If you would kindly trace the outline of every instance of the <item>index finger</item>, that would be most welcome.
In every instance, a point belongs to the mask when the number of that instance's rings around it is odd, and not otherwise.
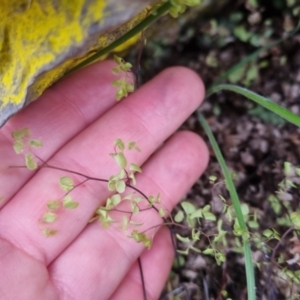
[[[39,154],[44,160],[48,159],[69,140],[116,104],[115,95],[115,89],[111,84],[117,77],[110,72],[115,65],[114,61],[104,61],[87,67],[79,72],[71,75],[47,90],[39,99],[10,120],[6,124],[0,131],[0,196],[4,197],[4,200],[0,202],[0,208],[33,176],[34,172],[29,172],[23,169],[7,169],[7,166],[24,165],[24,158],[15,154],[12,147],[13,141],[11,135],[13,131],[21,128],[28,127],[32,137],[43,141],[47,146],[39,150]]]

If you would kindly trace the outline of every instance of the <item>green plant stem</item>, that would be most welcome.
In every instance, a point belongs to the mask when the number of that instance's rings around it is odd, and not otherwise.
[[[170,10],[169,9],[172,7],[171,1],[166,2],[156,9],[155,14],[151,14],[130,30],[122,36],[104,48],[99,50],[99,51],[74,67],[68,71],[67,71],[65,75],[67,75],[93,62],[98,59],[102,56],[110,52],[117,47],[123,44],[131,38],[133,37],[145,29],[160,17]]]
[[[296,126],[300,127],[300,117],[289,110],[275,103],[269,99],[264,97],[249,90],[245,88],[239,86],[228,84],[221,84],[219,85],[213,86],[212,88],[208,90],[207,97],[219,91],[224,90],[232,91],[236,93],[240,94],[253,101],[265,108],[269,110],[278,115],[289,122],[296,125]]]
[[[239,199],[233,182],[228,168],[215,138],[208,124],[202,114],[198,111],[198,119],[200,123],[208,137],[217,159],[224,175],[226,182],[226,186],[229,192],[235,211],[237,219],[239,226],[243,232],[248,232],[243,216]],[[248,300],[256,300],[256,292],[254,270],[252,260],[250,244],[249,240],[244,238],[243,240],[243,244],[245,260],[246,277],[247,283],[248,296]]]

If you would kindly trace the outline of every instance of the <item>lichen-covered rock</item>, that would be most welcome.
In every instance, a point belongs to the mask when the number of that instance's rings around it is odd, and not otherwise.
[[[83,59],[109,44],[144,18],[146,13],[145,8],[155,1],[147,0],[59,0],[2,0],[0,6],[0,127],[7,119],[40,95],[46,88],[63,75],[66,71],[75,66]]]

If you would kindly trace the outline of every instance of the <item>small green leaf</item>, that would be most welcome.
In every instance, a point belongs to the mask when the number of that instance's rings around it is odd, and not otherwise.
[[[185,249],[187,250],[181,250],[177,249],[177,252],[183,255],[188,255],[189,253],[189,248]]]
[[[125,72],[128,72],[132,67],[132,65],[124,60],[124,59],[115,55],[114,54],[114,58],[115,62],[119,65],[117,67],[113,68],[113,73],[115,74],[119,74],[117,73],[121,70]]]
[[[219,193],[219,196],[223,203],[226,203],[227,202],[225,198],[221,195]]]
[[[153,205],[155,202],[155,197],[153,196],[148,196],[148,198],[149,202]]]
[[[126,97],[126,96],[123,89],[119,89],[116,93],[116,95],[115,96],[117,101],[119,101],[123,98]]]
[[[134,173],[132,173],[134,172],[130,173],[128,177],[131,179],[133,185],[136,185],[136,178]]]
[[[128,149],[130,150],[134,149],[139,152],[142,151],[140,149],[136,144],[136,142],[132,142],[134,141],[128,143]]]
[[[233,230],[234,235],[238,236],[242,236],[243,232],[242,228],[240,226],[237,221],[238,220],[235,220],[234,227],[234,232]]]
[[[243,231],[241,237],[242,235],[243,242],[248,241],[250,238],[250,233],[247,231]]]
[[[71,194],[70,196],[69,194],[65,196],[63,200],[63,206],[68,209],[74,209],[78,207],[79,205],[79,203],[74,201],[73,200],[71,196]]]
[[[193,227],[192,232],[192,240],[194,241],[198,241],[200,237],[201,232],[197,230],[196,231]]]
[[[217,179],[218,178],[214,175],[210,175],[212,176],[209,176],[209,179],[210,183],[214,183]]]
[[[112,224],[110,223],[115,223],[116,221],[111,218],[108,214],[104,215],[106,216],[100,215],[98,219],[99,221],[105,229],[110,228],[108,227]]]
[[[115,186],[116,189],[118,193],[123,193],[125,191],[126,187],[126,186],[125,182],[121,180],[122,181],[118,181]]]
[[[245,203],[241,203],[241,209],[244,216],[250,215],[249,214],[249,206]]]
[[[132,64],[131,64],[127,62],[125,64],[121,66],[121,70],[125,71],[125,72],[129,71],[132,67]]]
[[[131,171],[133,171],[141,173],[142,171],[142,169],[137,165],[133,163],[131,163],[129,169]]]
[[[115,67],[112,69],[112,73],[115,75],[119,74],[120,70],[120,67]]]
[[[198,218],[202,218],[203,216],[203,214],[202,209],[199,209],[195,210],[192,214],[191,212],[190,218],[193,219]]]
[[[209,212],[203,212],[203,216],[205,220],[214,221],[216,221],[216,217],[213,213]]]
[[[30,132],[28,128],[24,128],[22,129],[13,131],[12,133],[12,137],[15,139],[29,138],[30,136]]]
[[[122,60],[124,59],[116,55],[114,55],[113,58],[114,60],[118,65],[123,63],[124,60]]]
[[[0,202],[4,200],[4,196],[0,196]]]
[[[190,243],[190,238],[188,237],[182,237],[181,235],[177,234],[176,233],[176,238],[180,241],[184,243]]]
[[[64,202],[63,205],[66,209],[76,209],[79,205],[79,203],[77,202]]]
[[[272,208],[277,215],[281,212],[282,207],[278,199],[275,195],[271,194],[270,196],[269,194],[268,200],[270,203]]]
[[[245,67],[241,67],[233,71],[229,74],[228,79],[230,83],[236,83],[238,82],[243,78],[247,65],[243,66]]]
[[[29,146],[34,147],[42,147],[43,145],[42,141],[38,140],[34,139],[36,140],[30,140],[28,144]]]
[[[112,199],[110,198],[109,197],[106,201],[105,209],[108,210],[110,210],[114,208],[114,206],[112,202]]]
[[[247,222],[249,227],[252,229],[258,229],[259,227],[259,223],[257,221],[253,220]]]
[[[47,208],[50,210],[57,210],[61,205],[60,201],[56,200],[51,200],[47,202]]]
[[[119,148],[119,150],[123,151],[125,148],[124,143],[121,139],[117,139],[116,141],[115,139],[115,146]]]
[[[159,216],[162,217],[166,216],[165,215],[165,210],[163,208],[159,208],[159,212],[158,210],[159,214]]]
[[[38,166],[33,157],[31,153],[27,153],[29,154],[26,154],[25,158],[25,162],[26,166],[29,170],[35,170]]]
[[[296,229],[300,229],[300,213],[298,212],[292,212],[290,216],[292,222]]]
[[[209,212],[211,208],[211,206],[209,205],[205,205],[202,209],[203,212]]]
[[[139,213],[140,210],[138,204],[136,202],[132,201],[131,204],[131,208],[132,212],[134,215]]]
[[[42,231],[45,236],[48,237],[56,235],[58,231],[57,230],[49,229],[51,228],[47,228]]]
[[[160,203],[161,202],[161,198],[160,193],[158,193],[155,199],[155,203]]]
[[[211,248],[208,248],[203,251],[202,252],[203,254],[208,255],[213,255],[214,256],[215,255],[215,251]]]
[[[139,222],[129,221],[129,225],[134,226],[140,226],[144,224],[145,223]]]
[[[199,249],[193,246],[190,246],[189,249],[190,249],[197,253],[201,253],[202,251]]]
[[[140,243],[140,242],[144,244],[144,246],[148,248],[148,249],[150,248],[152,244],[151,240],[147,237],[145,233],[141,233],[136,230],[133,230],[131,234],[131,236],[136,242]]]
[[[145,198],[140,196],[136,197],[134,197],[133,200],[134,201],[137,203],[142,201],[146,199]]]
[[[96,210],[96,212],[97,214],[103,216],[105,218],[109,217],[108,216],[108,213],[106,209],[107,208],[105,208],[101,206]]]
[[[122,222],[122,226],[118,227],[122,230],[126,230],[128,228],[128,224],[129,222],[128,217],[124,216],[123,215]]]
[[[297,187],[291,180],[287,179],[285,181],[286,186],[289,187],[297,188]]]
[[[215,254],[215,258],[218,265],[221,265],[222,262],[225,262],[226,259],[224,254],[220,252],[218,252]]]
[[[58,217],[57,214],[50,212],[46,212],[43,217],[43,220],[47,223],[53,223],[57,218]]]
[[[108,184],[108,190],[111,191],[115,191],[116,189],[116,181],[109,181]]]
[[[253,33],[249,31],[244,27],[246,26],[241,25],[240,26],[236,26],[234,30],[234,32],[235,36],[243,42],[247,42],[251,37],[253,34]]]
[[[177,255],[176,259],[173,262],[173,268],[176,269],[183,267],[186,263],[185,257],[181,255]],[[177,298],[173,299],[175,300]]]
[[[65,191],[71,191],[74,187],[74,182],[72,178],[67,176],[64,176],[59,179],[60,184],[60,188]]]
[[[174,218],[175,222],[180,223],[184,220],[184,215],[183,211],[179,210],[181,211],[178,211]]]
[[[292,167],[293,167],[291,163],[289,162],[284,162],[284,172],[286,177],[291,176],[292,174]]]
[[[16,139],[13,144],[13,147],[16,154],[21,154],[24,150],[24,144],[22,140],[20,139]]]
[[[189,214],[187,215],[191,214],[196,210],[195,206],[191,203],[186,201],[183,201],[181,204],[182,207],[186,214]]]
[[[160,195],[159,193],[156,197],[152,196],[149,196],[148,198],[149,202],[153,205],[153,204],[157,204],[160,203],[161,200]]]
[[[132,84],[126,83],[125,87],[127,92],[130,93],[132,93],[134,90],[134,85]]]
[[[116,79],[118,80],[114,80],[112,83],[112,85],[116,87],[120,87],[123,83],[123,80],[121,79]]]
[[[263,235],[268,238],[271,238],[273,235],[273,231],[271,229],[267,229],[263,231]]]
[[[121,171],[115,176],[120,180],[126,178],[127,175],[124,169],[119,170]]]
[[[64,202],[72,202],[73,200],[72,196],[69,194],[67,194],[63,199]]]
[[[118,165],[123,169],[125,169],[127,164],[127,161],[123,153],[117,153],[113,155],[114,158]]]
[[[128,194],[124,196],[123,196],[122,200],[131,200],[134,194],[135,193],[130,193]]]
[[[116,194],[111,197],[112,203],[115,207],[116,206],[121,202],[121,196],[118,194]]]
[[[135,147],[136,143],[134,142],[129,142],[128,145],[128,149],[131,150]]]

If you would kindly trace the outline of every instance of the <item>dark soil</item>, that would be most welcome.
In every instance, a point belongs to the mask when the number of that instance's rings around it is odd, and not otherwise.
[[[229,92],[221,92],[206,100],[200,109],[205,116],[214,133],[228,165],[235,174],[235,184],[241,201],[249,206],[250,214],[256,214],[259,227],[250,230],[261,235],[265,229],[273,228],[282,235],[291,227],[281,220],[292,211],[299,211],[300,187],[287,190],[287,195],[278,198],[282,209],[276,214],[268,198],[279,190],[278,184],[284,179],[283,165],[286,161],[300,167],[300,129],[261,109],[247,99]],[[231,4],[212,18],[199,18],[176,28],[169,36],[153,38],[144,49],[141,61],[141,73],[143,83],[165,68],[174,65],[184,65],[196,71],[208,87],[225,71],[245,57],[261,47],[283,37],[297,25],[300,13],[300,5],[298,1],[273,1],[260,1],[257,7],[251,5],[254,1],[236,1],[235,8]],[[169,294],[161,299],[247,299],[247,289],[245,276],[243,255],[236,245],[235,237],[232,233],[232,224],[225,222],[220,194],[231,204],[225,188],[220,168],[211,150],[211,160],[206,173],[201,177],[187,196],[198,208],[209,203],[218,218],[224,220],[223,229],[227,231],[227,244],[220,248],[226,256],[226,261],[220,265],[216,263],[214,257],[197,253],[191,251],[188,256],[183,256],[184,264],[181,269],[173,272],[164,292]],[[300,115],[300,32],[274,48],[262,53],[254,64],[248,65],[244,72],[229,81],[243,86],[266,97]],[[252,236],[251,241],[253,261],[261,266],[255,268],[256,278],[257,299],[300,299],[300,278],[294,281],[279,271],[285,268],[294,272],[300,269],[300,251],[298,235],[292,231],[280,239],[281,243],[273,256],[274,247],[278,244],[277,240],[257,240]],[[182,127],[196,132],[206,138],[195,113]],[[208,245],[207,239],[202,238],[197,245],[203,251]],[[211,224],[202,224],[204,233],[214,230]],[[217,183],[212,185],[209,181],[209,175],[217,175]],[[244,34],[238,32],[236,28],[244,28]],[[137,55],[133,52],[128,60]],[[277,259],[281,256],[282,260],[278,264]]]

